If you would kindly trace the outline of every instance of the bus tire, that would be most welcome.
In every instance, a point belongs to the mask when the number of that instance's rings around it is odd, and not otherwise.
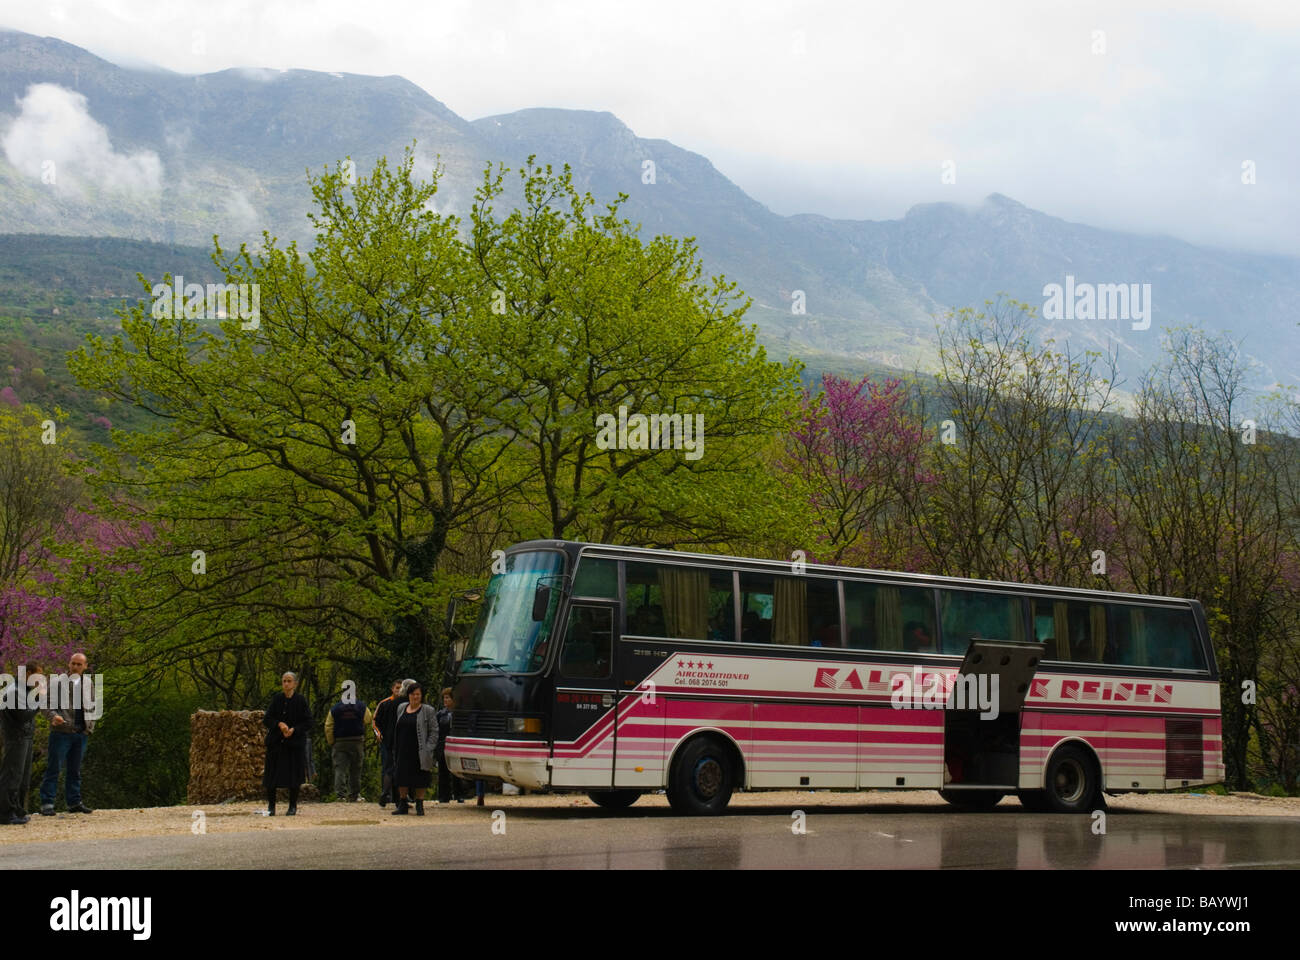
[[[719,739],[709,736],[700,736],[690,741],[678,752],[671,769],[668,792],[669,803],[675,812],[684,815],[716,815],[722,813],[729,801],[734,788],[735,775],[733,762],[728,749]]]
[[[1076,744],[1067,744],[1053,753],[1046,768],[1045,787],[1044,793],[1047,806],[1051,812],[1079,814],[1090,812],[1102,803],[1099,768],[1092,754]]]
[[[641,796],[641,792],[636,790],[607,790],[605,791],[590,791],[587,795],[594,803],[603,808],[613,810],[619,810],[629,808]]]
[[[991,809],[998,804],[1005,795],[1002,791],[992,790],[966,790],[952,791],[940,790],[940,796],[949,803],[961,809],[972,811],[983,811]]]

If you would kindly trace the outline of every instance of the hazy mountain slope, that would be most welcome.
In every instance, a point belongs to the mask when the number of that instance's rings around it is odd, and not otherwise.
[[[641,139],[610,113],[536,108],[468,122],[405,79],[298,71],[230,70],[199,76],[120,68],[62,41],[0,31],[0,232],[120,236],[208,246],[215,232],[231,244],[268,230],[284,239],[310,240],[305,172],[351,156],[363,173],[379,155],[395,157],[417,140],[420,173],[428,173],[436,153],[444,167],[438,209],[464,213],[490,161],[518,167],[530,153],[545,162],[572,164],[578,184],[604,201],[626,192],[624,214],[650,234],[694,235],[708,270],[738,281],[755,302],[752,314],[767,342],[782,352],[835,354],[904,367],[933,359],[935,319],[949,306],[977,305],[1001,291],[1041,306],[1045,284],[1066,282],[1151,284],[1151,330],[1137,331],[1125,320],[1043,320],[1045,332],[1100,348],[1118,347],[1130,379],[1158,356],[1161,328],[1192,323],[1244,337],[1246,350],[1261,361],[1264,380],[1300,381],[1300,260],[1208,250],[1165,237],[1127,234],[1065,222],[996,194],[972,208],[943,203],[919,205],[897,221],[853,221],[814,216],[779,217],[731,183],[708,159],[662,140]],[[797,291],[802,291],[807,313],[790,310]],[[643,182],[646,160],[654,163],[654,183]],[[46,182],[47,161],[53,161],[54,182]]]

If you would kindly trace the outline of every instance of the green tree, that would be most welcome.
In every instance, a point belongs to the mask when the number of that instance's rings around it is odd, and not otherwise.
[[[769,361],[743,317],[749,303],[721,276],[704,283],[694,241],[663,236],[642,240],[636,227],[617,213],[625,195],[596,212],[592,195],[577,192],[567,167],[559,174],[530,160],[520,172],[523,205],[498,220],[493,206],[502,199],[505,170],[487,171],[472,211],[472,248],[478,284],[491,291],[492,310],[482,320],[494,364],[519,391],[501,419],[530,468],[527,528],[542,536],[670,546],[712,546],[749,539],[773,522],[778,493],[762,455],[771,438],[789,424],[797,389],[798,367]],[[603,444],[596,420],[619,417],[622,407],[628,415],[671,415],[691,430],[692,449],[661,450],[662,441],[681,437],[649,434],[650,448]]]
[[[939,572],[958,576],[1096,587],[1101,584],[1092,572],[1092,550],[1104,549],[1103,534],[1108,526],[1106,484],[1109,468],[1103,436],[1113,398],[1114,358],[1036,340],[1032,333],[1035,309],[1021,302],[997,300],[980,313],[968,308],[953,313],[939,333],[940,367],[931,388],[921,393],[927,420],[939,430],[929,463],[933,483],[903,488],[912,524]]]
[[[121,615],[141,622],[136,659],[160,666],[225,652],[232,668],[275,638],[284,659],[336,658],[365,673],[389,674],[393,662],[426,674],[435,652],[431,620],[434,569],[457,525],[497,506],[515,478],[506,462],[508,442],[491,415],[511,395],[485,367],[468,318],[476,292],[456,219],[432,212],[438,181],[416,182],[410,151],[396,170],[381,159],[370,177],[353,184],[342,166],[311,179],[317,240],[308,258],[266,236],[258,254],[243,248],[228,261],[218,243],[213,258],[230,284],[257,284],[261,305],[256,322],[232,316],[214,327],[141,304],[123,315],[123,332],[109,343],[95,337],[69,363],[80,382],[157,415],[157,429],[116,436],[116,447],[104,451],[99,483],[134,492],[161,533],[151,556],[142,556],[135,590],[123,592]],[[198,550],[207,572],[193,573]],[[252,677],[243,686],[250,693],[261,685]]]
[[[798,370],[767,361],[724,279],[701,285],[693,244],[662,237],[644,245],[615,213],[588,219],[591,197],[578,197],[568,175],[527,167],[524,208],[498,221],[490,213],[505,171],[486,175],[470,229],[432,209],[438,181],[417,182],[411,152],[396,169],[381,160],[369,177],[351,183],[343,166],[311,179],[318,236],[308,256],[265,236],[261,251],[212,255],[229,284],[256,284],[261,296],[258,322],[232,316],[215,325],[142,302],[124,314],[120,336],[93,339],[69,361],[81,384],[158,417],[150,432],[117,432],[93,476],[111,510],[127,490],[157,536],[140,548],[110,616],[131,629],[116,661],[160,671],[180,667],[230,705],[260,705],[268,673],[303,668],[305,689],[332,687],[340,664],[361,684],[382,683],[396,673],[432,677],[441,658],[437,612],[471,569],[486,573],[484,550],[531,536],[582,536],[628,542],[716,543],[758,534],[777,499],[761,457],[791,406]],[[635,412],[702,415],[707,429],[698,461],[677,450],[601,449],[595,420],[624,404]]]
[[[1279,477],[1293,471],[1294,445],[1282,437],[1246,426],[1252,403],[1247,391],[1245,361],[1234,343],[1193,330],[1178,330],[1166,338],[1166,361],[1146,375],[1135,398],[1136,411],[1115,441],[1117,523],[1116,540],[1122,554],[1128,587],[1144,593],[1193,597],[1204,604],[1218,657],[1222,685],[1223,745],[1228,786],[1242,790],[1252,781],[1246,764],[1250,732],[1259,729],[1257,706],[1242,699],[1242,681],[1259,682],[1261,665],[1288,625],[1284,612],[1287,568],[1295,568],[1287,547],[1294,542],[1294,521],[1286,516]]]

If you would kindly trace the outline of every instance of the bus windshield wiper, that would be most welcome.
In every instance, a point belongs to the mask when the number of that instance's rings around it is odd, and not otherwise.
[[[480,661],[499,672],[503,675],[509,677],[511,676],[504,668],[503,664],[496,663],[486,656],[474,656],[463,659],[462,664],[473,661],[478,662]]]

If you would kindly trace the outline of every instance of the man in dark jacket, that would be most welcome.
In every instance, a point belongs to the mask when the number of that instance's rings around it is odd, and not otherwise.
[[[438,804],[448,803],[454,794],[457,803],[463,803],[463,796],[466,791],[466,786],[460,778],[453,776],[447,765],[445,754],[446,739],[451,733],[454,703],[452,687],[445,687],[442,691],[442,706],[436,713],[439,730],[438,746],[435,751],[435,758],[438,766],[437,799]]]
[[[391,696],[381,701],[376,708],[373,715],[372,726],[380,746],[381,756],[382,783],[379,804],[382,809],[394,794],[393,785],[394,767],[392,731],[398,705],[404,701],[403,692],[404,681],[394,680],[391,689]]]
[[[30,788],[35,722],[38,707],[30,705],[30,701],[40,688],[44,687],[46,679],[39,667],[29,663],[24,669],[24,688],[0,691],[0,737],[3,741],[3,757],[0,761],[0,825],[24,825],[30,820],[25,811]]]

